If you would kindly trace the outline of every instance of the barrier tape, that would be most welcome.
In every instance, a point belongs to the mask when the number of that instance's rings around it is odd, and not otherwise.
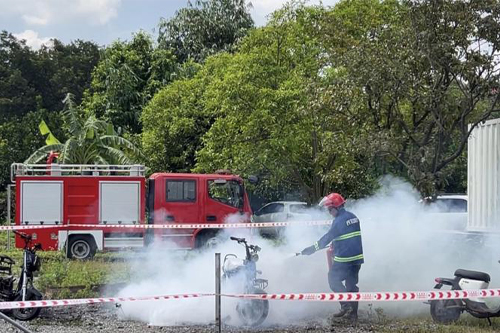
[[[0,302],[0,310],[23,308],[52,307],[83,305],[103,303],[134,302],[132,301],[150,301],[165,300],[178,299],[197,298],[209,296],[214,296],[214,294],[205,294],[201,293],[199,294],[179,294],[156,296],[132,297],[123,297],[101,298],[74,299],[52,300],[27,301],[21,302]]]
[[[300,301],[351,301],[368,302],[391,301],[425,301],[442,300],[474,298],[478,297],[483,298],[493,298],[500,297],[500,289],[482,289],[478,290],[460,290],[438,291],[393,292],[372,292],[350,293],[316,293],[282,294],[220,294],[223,297],[258,300],[277,300]],[[51,307],[83,305],[103,303],[111,303],[141,301],[151,301],[208,297],[217,295],[213,293],[198,293],[196,294],[179,294],[156,296],[132,297],[95,298],[81,299],[46,300],[18,302],[0,302],[0,309],[3,310],[20,308]]]
[[[15,230],[20,230],[39,229],[60,228],[64,228],[66,226],[58,225],[17,225],[13,226],[0,226],[0,231]]]
[[[141,229],[215,229],[238,228],[255,228],[278,227],[301,226],[317,226],[330,225],[332,221],[330,220],[319,220],[317,221],[305,221],[283,222],[270,222],[248,223],[238,223],[198,224],[186,224],[182,223],[176,224],[86,224],[42,225],[24,225],[4,226],[0,226],[0,231],[13,230],[46,229],[62,229],[85,228],[118,228]]]
[[[372,302],[381,301],[424,301],[457,299],[476,298],[493,298],[500,297],[500,289],[481,289],[479,290],[459,290],[437,291],[394,292],[372,292],[350,293],[312,293],[290,294],[223,294],[222,296],[234,298],[267,300],[284,300],[307,301],[368,301]]]

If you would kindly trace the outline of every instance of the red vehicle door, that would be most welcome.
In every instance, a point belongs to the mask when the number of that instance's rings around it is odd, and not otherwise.
[[[193,174],[164,174],[155,179],[155,203],[154,224],[189,224],[200,223],[200,215],[201,199],[199,193],[200,182],[197,176]],[[194,246],[192,238],[195,229],[158,229],[155,234],[167,242],[167,247],[170,243],[173,247],[180,248],[191,248]]]
[[[203,219],[204,223],[241,223],[249,221],[251,212],[249,206],[248,199],[245,193],[241,179],[233,177],[231,178],[227,177],[213,178],[208,178],[204,183],[206,190],[205,194],[206,198],[206,202],[204,206]]]

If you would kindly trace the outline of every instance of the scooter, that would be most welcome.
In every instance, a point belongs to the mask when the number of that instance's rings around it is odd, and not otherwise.
[[[238,258],[235,254],[227,254],[224,259],[223,268],[223,280],[226,284],[230,280],[244,279],[243,292],[250,294],[267,294],[264,290],[268,285],[268,280],[257,278],[257,274],[263,274],[255,267],[259,257],[257,253],[262,249],[256,245],[249,245],[244,238],[229,237],[231,240],[236,241],[240,244],[244,245],[246,253],[245,259]],[[245,326],[256,326],[262,324],[267,317],[269,312],[269,304],[268,300],[251,300],[243,299],[238,302],[236,309],[239,317]]]
[[[430,312],[433,319],[436,323],[449,324],[458,320],[462,312],[466,311],[473,316],[479,318],[486,318],[491,326],[491,317],[500,317],[500,306],[493,308],[488,307],[482,298],[470,298],[466,299],[446,300],[437,300],[428,302],[430,305]],[[454,272],[455,278],[436,278],[435,280],[437,283],[434,288],[439,290],[445,285],[450,286],[452,290],[464,290],[487,289],[490,281],[489,274],[482,272],[459,269]]]
[[[42,300],[42,294],[33,287],[33,273],[40,270],[41,265],[41,261],[36,252],[42,248],[39,243],[32,245],[32,236],[16,231],[13,232],[19,235],[25,242],[23,253],[23,263],[16,289],[14,289],[14,283],[16,279],[12,273],[12,266],[16,263],[13,259],[7,256],[0,256],[0,301],[21,301]],[[13,309],[12,314],[15,318],[22,321],[26,321],[34,319],[39,315],[41,308],[23,308],[21,309]]]

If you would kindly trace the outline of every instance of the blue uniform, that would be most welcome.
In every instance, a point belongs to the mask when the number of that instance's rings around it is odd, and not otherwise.
[[[334,256],[333,260],[335,265],[341,264],[354,265],[359,265],[364,262],[359,219],[352,213],[342,208],[340,208],[337,215],[334,220],[329,231],[317,242],[315,244],[315,251],[326,247],[331,243],[333,244]]]
[[[359,270],[364,260],[359,219],[353,213],[346,211],[344,208],[340,208],[332,224],[330,229],[319,241],[314,244],[315,250],[318,250],[327,247],[331,242],[333,246],[333,262],[330,270],[328,273],[328,279],[330,287],[334,292],[359,292],[359,288],[357,287]],[[352,310],[351,316],[357,317],[358,302],[341,302],[341,308],[350,307]]]

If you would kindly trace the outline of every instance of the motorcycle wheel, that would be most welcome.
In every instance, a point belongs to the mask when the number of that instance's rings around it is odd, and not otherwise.
[[[269,312],[269,300],[264,300],[244,299],[239,302],[237,306],[237,311],[240,319],[245,326],[257,326],[263,323],[267,317]],[[250,293],[257,294],[266,294],[266,292],[259,288],[254,288]]]
[[[431,316],[434,322],[441,324],[450,324],[458,320],[460,316],[462,311],[460,306],[462,305],[460,300],[438,300],[434,301],[431,301],[431,305],[430,310]]]
[[[27,321],[31,320],[35,318],[40,314],[41,308],[19,308],[17,309],[13,309],[12,311],[12,315],[17,319],[21,321]],[[37,300],[41,300],[41,297],[37,296],[35,293],[28,291],[27,292],[25,301]],[[16,302],[21,302],[22,300],[22,295],[20,294],[13,300]]]

